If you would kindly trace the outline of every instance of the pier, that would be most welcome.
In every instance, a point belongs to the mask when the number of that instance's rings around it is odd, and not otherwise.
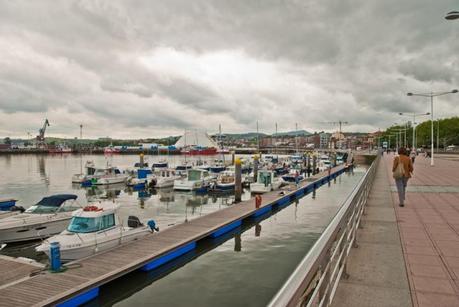
[[[359,247],[351,250],[348,268],[349,278],[341,280],[334,299],[334,306],[459,306],[459,161],[453,157],[437,158],[434,167],[430,167],[430,160],[420,156],[416,157],[414,175],[408,184],[405,207],[398,207],[398,198],[391,172],[393,155],[386,155],[380,163],[376,180],[368,201],[367,213],[364,217],[363,229],[359,230]]]
[[[347,167],[339,166],[329,172],[323,172],[287,190],[270,192],[263,195],[261,206],[256,208],[254,199],[238,203],[232,206],[185,223],[174,226],[158,233],[128,244],[123,245],[115,249],[80,260],[68,264],[67,269],[60,273],[52,273],[45,271],[28,278],[21,279],[0,288],[1,301],[0,306],[48,305],[73,306],[89,301],[98,295],[99,287],[107,283],[136,270],[150,271],[194,249],[198,241],[207,238],[216,238],[228,232],[241,226],[243,220],[262,217],[272,211],[288,205],[293,201],[311,192],[334,179],[345,171]]]

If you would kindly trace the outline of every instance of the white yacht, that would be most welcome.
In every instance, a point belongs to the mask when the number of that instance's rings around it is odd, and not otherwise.
[[[251,193],[264,193],[276,190],[280,188],[282,184],[282,180],[279,177],[275,176],[275,172],[274,172],[270,170],[259,170],[258,173],[256,182],[250,185],[250,189]]]
[[[96,168],[92,179],[91,178],[91,183],[94,185],[104,185],[120,183],[124,183],[128,180],[129,176],[130,175],[124,174],[119,170],[119,169],[115,167],[107,166],[108,167],[100,168]]]
[[[58,233],[65,229],[72,216],[72,212],[82,207],[75,202],[77,195],[69,194],[60,194],[46,197],[39,202],[26,210],[22,213],[0,219],[0,243],[6,243],[32,240],[45,238]]]
[[[225,170],[227,171],[222,171],[218,176],[215,185],[215,189],[221,191],[225,191],[234,190],[235,188],[235,174],[233,171]]]
[[[182,178],[183,177],[177,174],[175,169],[165,168],[167,169],[160,169],[159,171],[155,171],[155,172],[152,176],[148,176],[147,179],[147,186],[151,188],[164,188],[173,187],[174,185],[174,181]]]
[[[130,216],[127,221],[127,226],[124,226],[120,218],[117,214],[117,204],[110,202],[105,202],[87,206],[82,209],[75,211],[68,227],[58,235],[52,237],[46,240],[36,248],[37,251],[46,253],[49,257],[49,248],[51,243],[58,242],[60,246],[61,259],[64,261],[69,261],[86,257],[115,247],[121,244],[141,238],[151,234],[157,229],[153,221],[149,221],[146,225],[142,224],[138,218],[134,216]]]
[[[191,169],[187,171],[187,177],[185,178],[178,179],[174,181],[174,190],[191,191],[207,191],[208,188],[213,181],[213,177],[209,173],[209,171],[202,169]]]
[[[81,174],[74,174],[72,177],[72,183],[77,183],[81,184],[91,180],[93,177],[95,170],[95,166],[93,161],[87,161],[85,165],[85,173]]]

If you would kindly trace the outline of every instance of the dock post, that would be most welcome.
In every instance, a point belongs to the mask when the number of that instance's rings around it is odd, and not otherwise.
[[[49,250],[49,254],[50,268],[51,272],[60,272],[61,270],[61,263],[60,250],[60,246],[59,242],[51,242],[50,245]]]
[[[141,167],[145,166],[144,165],[144,154],[142,153],[140,153],[139,158],[139,162]]]
[[[235,165],[235,151],[233,151],[231,152],[232,156],[231,165]]]
[[[254,175],[253,182],[256,182],[257,181],[258,169],[259,158],[258,155],[255,155],[254,158]]]
[[[313,172],[312,172],[314,176],[316,174],[316,170],[317,164],[316,157],[314,154],[313,159]]]
[[[239,158],[234,160],[235,164],[234,162],[235,168],[235,202],[237,203],[241,201],[242,189],[241,169],[241,161]]]

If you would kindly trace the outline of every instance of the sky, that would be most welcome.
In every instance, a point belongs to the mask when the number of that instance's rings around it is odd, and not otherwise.
[[[203,1],[199,0],[67,1],[14,1],[0,0],[0,136],[27,137],[27,132],[35,135],[47,117],[50,123],[47,132],[49,136],[77,137],[83,124],[83,137],[146,138],[181,134],[186,129],[197,129],[215,133],[221,123],[223,133],[255,131],[258,120],[260,132],[273,133],[277,122],[279,131],[295,131],[295,125],[308,131],[332,131],[338,127],[326,122],[346,121],[342,131],[371,132],[411,119],[400,116],[398,112],[430,112],[429,98],[405,96],[407,92],[448,91],[459,87],[459,20],[449,21],[443,19],[447,12],[459,9],[459,2],[451,0],[263,0]],[[459,112],[459,94],[435,98],[435,118],[457,116]]]

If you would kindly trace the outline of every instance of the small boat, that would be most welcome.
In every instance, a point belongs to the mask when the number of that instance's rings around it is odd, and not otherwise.
[[[230,171],[222,171],[218,176],[215,185],[215,189],[221,191],[225,191],[234,190],[235,188],[235,176],[234,172]]]
[[[108,167],[100,168],[96,168],[96,169],[93,175],[93,178],[91,178],[91,184],[96,185],[106,185],[120,183],[126,183],[129,177],[129,175],[125,174],[122,173],[119,169],[115,167],[107,166]]]
[[[48,148],[48,153],[54,154],[58,154],[71,153],[73,152],[72,148],[71,148],[64,144],[63,146],[62,144],[55,147],[52,147]]]
[[[40,245],[36,247],[36,251],[45,253],[49,256],[50,243],[54,242],[58,242],[60,246],[61,259],[64,261],[70,261],[90,256],[97,253],[111,249],[127,242],[133,241],[151,234],[157,229],[153,221],[148,221],[147,225],[142,224],[138,218],[134,216],[129,216],[125,227],[117,213],[118,206],[111,202],[103,202],[96,204],[87,206],[74,212],[66,230],[62,231],[61,233],[46,240]]]
[[[121,152],[122,151],[118,148],[113,147],[113,145],[111,145],[104,148],[104,154],[117,154]]]
[[[187,177],[185,178],[178,179],[174,181],[174,190],[191,191],[207,191],[207,190],[214,179],[207,170],[199,169],[189,169],[187,172]]]
[[[77,183],[82,184],[91,180],[94,176],[95,170],[96,170],[95,165],[93,161],[87,161],[85,165],[85,170],[86,170],[84,174],[76,174],[72,176],[72,183]]]
[[[280,188],[282,184],[282,180],[279,177],[275,176],[275,172],[268,170],[259,170],[258,173],[256,182],[250,185],[250,189],[251,193],[264,193],[276,190]]]
[[[74,203],[78,195],[70,194],[58,194],[44,198],[36,204],[28,208],[25,212],[1,219],[0,222],[0,243],[7,243],[33,240],[45,238],[61,232],[67,225],[72,216],[72,212],[82,207]]]
[[[24,207],[18,206],[16,204],[17,200],[15,199],[10,198],[6,199],[0,199],[0,219],[1,219],[14,215],[18,214],[25,211]]]
[[[304,176],[302,175],[300,170],[296,169],[290,169],[289,173],[284,175],[281,177],[284,182],[289,183],[295,183],[304,180]]]
[[[166,168],[155,172],[153,176],[151,176],[147,177],[147,186],[151,188],[164,188],[173,187],[174,185],[174,181],[182,178],[182,176],[176,174],[176,170],[174,169]]]

